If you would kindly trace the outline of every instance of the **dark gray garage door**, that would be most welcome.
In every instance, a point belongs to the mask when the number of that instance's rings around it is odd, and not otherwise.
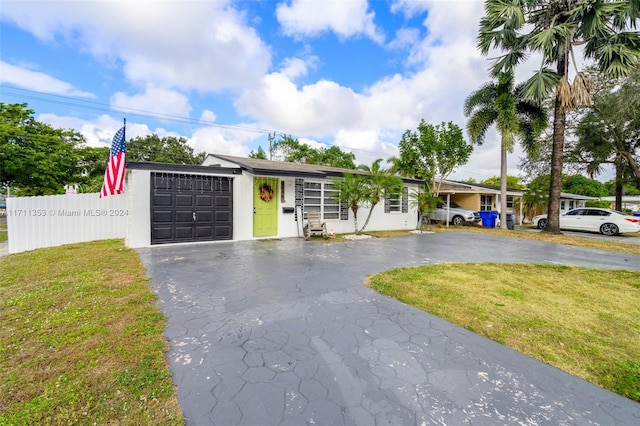
[[[151,244],[205,241],[232,240],[233,221],[232,208],[232,178],[226,177],[165,173],[153,172],[151,176]]]

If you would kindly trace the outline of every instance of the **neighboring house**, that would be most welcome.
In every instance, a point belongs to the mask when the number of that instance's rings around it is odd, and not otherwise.
[[[327,225],[327,231],[335,233],[349,233],[354,231],[353,213],[337,200],[338,192],[332,183],[346,172],[359,173],[363,172],[323,166],[263,160],[223,155],[208,154],[201,166],[193,166],[153,163],[127,163],[127,202],[129,219],[125,243],[131,247],[146,247],[154,244],[272,238],[302,237],[305,212],[318,211]],[[418,216],[416,209],[410,206],[409,193],[420,186],[420,180],[405,179],[402,193],[398,196],[381,201],[375,208],[366,230],[415,229]],[[358,223],[361,227],[368,213],[367,207],[358,210]]]
[[[632,196],[622,195],[622,208],[630,210],[634,212],[640,211],[640,196]],[[610,196],[608,197],[603,197],[600,199],[612,202],[611,203],[611,208],[613,208],[615,201],[615,196]]]
[[[500,211],[501,207],[500,200],[500,186],[444,180],[443,180],[440,187],[440,197],[445,201],[451,201],[463,208],[475,211]],[[524,191],[507,188],[507,211],[516,213],[516,223],[522,224],[523,214],[521,199]]]
[[[560,211],[561,213],[570,209],[586,207],[586,202],[592,200],[597,200],[597,197],[593,197],[562,192],[560,200]]]
[[[500,198],[500,187],[496,185],[460,182],[443,180],[440,191],[440,197],[446,202],[448,197],[452,201],[462,207],[470,210],[485,211],[501,211]],[[524,203],[521,202],[525,191],[507,188],[507,211],[516,213],[516,223],[522,224],[524,220]],[[560,213],[574,208],[585,207],[586,202],[590,200],[595,200],[598,198],[562,192],[560,202]],[[546,213],[542,211],[528,213],[529,219],[535,214]]]

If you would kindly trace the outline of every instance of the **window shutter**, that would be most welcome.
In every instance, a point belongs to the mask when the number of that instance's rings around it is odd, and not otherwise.
[[[302,207],[302,212],[304,209],[304,202],[303,204],[304,196],[304,179],[300,178],[296,178],[295,181],[295,206],[298,207]],[[298,220],[297,216],[297,212],[298,210],[296,207],[296,215],[295,220],[297,221]]]
[[[346,201],[341,201],[340,204],[340,220],[348,220],[349,209],[347,204]]]
[[[408,205],[408,196],[409,190],[408,192],[408,187],[403,187],[402,198],[402,213],[407,213],[409,212]]]
[[[389,196],[390,196],[388,192],[385,193],[384,204],[384,212],[386,213],[390,213],[390,203]]]

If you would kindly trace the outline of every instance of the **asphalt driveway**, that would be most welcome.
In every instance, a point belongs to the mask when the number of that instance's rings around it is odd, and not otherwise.
[[[640,270],[640,257],[547,243],[472,233],[454,232],[403,237],[327,243],[297,239],[262,242],[256,241],[177,246],[159,246],[139,251],[168,320],[166,332],[172,348],[167,354],[183,412],[188,425],[274,425],[475,424],[585,424],[624,425],[640,424],[640,405],[433,316],[379,294],[361,284],[367,275],[395,267],[444,262],[516,262],[577,265],[600,268]]]

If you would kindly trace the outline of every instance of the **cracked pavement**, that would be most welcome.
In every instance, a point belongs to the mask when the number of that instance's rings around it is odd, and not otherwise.
[[[561,425],[586,424],[619,425],[640,424],[640,405],[427,313],[381,295],[362,285],[367,275],[398,267],[447,262],[501,262],[563,264],[601,268],[640,270],[640,257],[527,240],[461,232],[453,232],[347,242],[304,241],[297,239],[161,246],[138,250],[159,297],[159,305],[169,320],[165,333],[171,344],[167,357],[187,425],[330,425],[488,424]]]

